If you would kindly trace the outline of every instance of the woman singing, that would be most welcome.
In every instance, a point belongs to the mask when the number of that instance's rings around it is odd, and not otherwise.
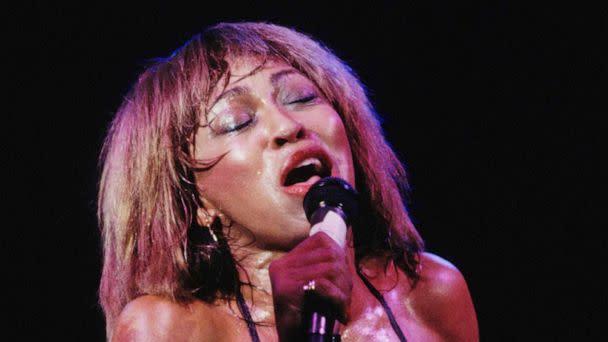
[[[373,109],[362,86],[350,68],[318,42],[289,28],[263,23],[218,24],[197,35],[170,56],[154,63],[140,75],[118,110],[107,135],[103,149],[98,214],[103,238],[104,262],[99,296],[106,316],[108,341],[301,341],[307,338],[302,326],[305,293],[312,290],[335,308],[339,322],[334,331],[344,341],[478,341],[478,330],[474,307],[464,278],[454,266],[437,256],[424,252],[422,240],[408,216],[401,197],[408,186],[404,169],[384,138]],[[313,183],[329,175],[349,182],[359,194],[359,216],[347,230],[344,247],[322,232],[313,234],[303,208],[303,199]]]

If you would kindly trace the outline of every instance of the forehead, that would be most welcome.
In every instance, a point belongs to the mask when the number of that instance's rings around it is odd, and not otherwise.
[[[293,69],[290,65],[283,61],[273,58],[265,59],[253,56],[242,57],[228,60],[230,75],[229,85],[230,84],[246,77],[255,75],[261,72],[278,68]]]
[[[242,57],[240,58],[227,60],[229,67],[229,72],[221,78],[211,95],[210,100],[207,104],[206,114],[221,100],[233,95],[254,92],[258,85],[269,86],[276,88],[280,87],[281,82],[286,79],[295,79],[299,82],[307,82],[314,83],[300,72],[287,63],[283,61],[275,59],[266,59],[251,57]]]
[[[218,96],[223,92],[233,87],[256,80],[270,81],[274,87],[279,79],[287,75],[311,81],[307,77],[287,63],[276,59],[270,59],[264,60],[254,57],[244,57],[228,61],[229,65],[229,73],[218,84],[220,85],[214,90],[214,95]],[[229,79],[225,78],[229,75]]]

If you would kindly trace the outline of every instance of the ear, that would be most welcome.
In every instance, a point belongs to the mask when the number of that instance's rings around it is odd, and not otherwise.
[[[220,219],[222,226],[227,227],[231,225],[232,223],[231,219],[225,215],[225,214],[209,201],[207,199],[201,198],[203,206],[197,209],[197,220],[200,226],[209,227],[212,225],[216,218]]]
[[[197,209],[197,220],[198,224],[204,227],[210,227],[217,216],[217,211],[216,207],[212,204],[207,199],[201,198],[202,206]]]
[[[212,225],[214,218],[205,208],[202,207],[197,209],[197,222],[200,226],[209,228]]]

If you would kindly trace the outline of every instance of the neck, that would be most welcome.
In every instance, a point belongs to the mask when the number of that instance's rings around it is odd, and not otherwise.
[[[255,296],[256,295],[261,294],[271,295],[271,286],[269,274],[269,267],[272,262],[285,254],[286,252],[262,250],[252,247],[241,247],[239,248],[233,249],[234,256],[240,265],[239,272],[240,279],[244,282],[250,284]],[[246,290],[243,294],[247,294]]]
[[[229,246],[235,260],[238,264],[237,268],[241,282],[249,285],[241,285],[241,291],[246,302],[252,318],[256,322],[274,324],[274,311],[272,297],[272,288],[269,273],[269,267],[272,262],[285,254],[286,252],[262,249],[255,244],[253,238],[248,238],[249,234],[234,234],[240,230],[233,229],[232,234],[229,238]]]
[[[240,235],[241,239],[237,239],[231,240],[230,247],[231,251],[239,265],[238,270],[241,281],[251,285],[249,286],[245,285],[240,288],[249,308],[254,321],[274,324],[274,311],[272,297],[272,288],[269,273],[269,267],[272,262],[286,254],[288,252],[273,250],[266,250],[259,247],[249,239],[244,239]],[[385,263],[371,258],[371,260],[363,260],[361,266],[363,273],[370,278],[371,281],[375,283],[380,279],[377,277],[384,273]],[[354,253],[354,249],[352,243],[352,231],[348,229],[346,239],[346,250],[349,267],[352,275],[356,278],[356,270]],[[355,280],[353,292],[363,295],[367,294],[367,291],[359,280]],[[356,314],[357,308],[351,307],[351,314]]]

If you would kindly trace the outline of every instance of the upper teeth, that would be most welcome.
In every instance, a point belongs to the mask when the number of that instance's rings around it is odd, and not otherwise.
[[[321,161],[317,158],[308,158],[297,164],[295,168],[302,167],[308,165],[313,165],[317,168],[320,168],[322,165]]]

